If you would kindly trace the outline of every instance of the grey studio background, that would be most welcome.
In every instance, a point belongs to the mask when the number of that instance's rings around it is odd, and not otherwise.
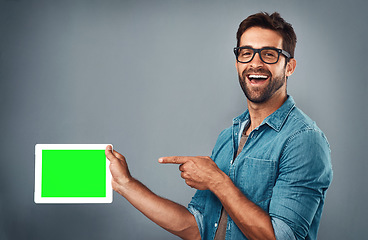
[[[291,0],[275,1],[102,1],[0,0],[0,127],[1,131],[0,204],[0,240],[85,239],[178,239],[148,220],[115,192],[113,204],[37,204],[33,202],[34,180],[34,144],[39,143],[112,143],[116,149],[126,156],[132,174],[156,193],[187,206],[194,192],[181,179],[177,166],[159,165],[157,159],[162,156],[175,155],[209,155],[221,130],[231,125],[232,118],[245,111],[245,98],[238,84],[232,49],[236,44],[235,36],[238,25],[246,16],[261,11],[279,11],[284,18],[293,24],[298,37],[296,56],[298,64],[294,75],[289,78],[288,89],[300,108],[315,120],[327,136],[331,144],[334,173],[333,184],[328,192],[318,239],[364,239],[368,234],[366,217],[367,213],[367,122],[368,118],[367,101],[368,86],[366,77],[368,33],[366,29],[368,4],[364,1],[295,1]]]

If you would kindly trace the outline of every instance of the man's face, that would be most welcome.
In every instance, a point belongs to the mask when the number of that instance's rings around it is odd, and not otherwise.
[[[290,73],[290,67],[286,66],[285,63],[286,59],[284,55],[280,54],[279,61],[275,64],[265,64],[260,58],[259,54],[256,54],[251,62],[247,63],[242,63],[236,62],[236,66],[238,73],[240,85],[248,100],[255,103],[263,103],[268,101],[272,97],[276,95],[286,96],[286,77],[292,74],[293,68]],[[282,37],[275,31],[258,27],[253,27],[246,30],[242,35],[240,39],[239,46],[249,46],[256,49],[267,47],[273,47],[282,49]]]

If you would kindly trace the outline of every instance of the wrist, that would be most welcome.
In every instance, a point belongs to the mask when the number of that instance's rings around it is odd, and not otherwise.
[[[215,194],[216,195],[217,195],[222,192],[224,192],[225,189],[228,188],[229,184],[232,184],[232,182],[228,175],[227,176],[224,172],[220,171],[218,175],[216,177],[214,183],[209,186],[209,190]]]
[[[134,189],[134,186],[138,181],[132,177],[130,177],[122,181],[116,182],[115,188],[114,188],[120,195],[125,196],[128,194],[131,189]]]

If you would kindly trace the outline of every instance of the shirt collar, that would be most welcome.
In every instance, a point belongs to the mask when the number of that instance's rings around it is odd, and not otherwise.
[[[295,106],[295,102],[293,98],[289,94],[287,99],[282,106],[270,115],[269,116],[265,118],[260,126],[266,124],[268,125],[276,131],[280,131],[288,116],[292,110]],[[248,108],[246,111],[237,117],[233,119],[233,124],[238,124],[249,120],[249,113]]]

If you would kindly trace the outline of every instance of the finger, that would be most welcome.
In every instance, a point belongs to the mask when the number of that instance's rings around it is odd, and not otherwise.
[[[158,159],[159,163],[168,164],[183,164],[187,162],[188,160],[189,162],[189,157],[183,156],[171,156],[169,157],[162,157]]]
[[[125,157],[121,154],[118,152],[114,150],[113,151],[113,155],[119,159],[119,160],[124,161],[125,161]]]
[[[118,152],[114,150],[112,150],[112,146],[110,145],[108,145],[105,150],[106,157],[107,155],[106,151],[107,153],[107,151],[113,154],[117,159],[121,161],[125,161],[125,157],[121,154]],[[111,160],[110,158],[109,160]]]
[[[192,181],[188,179],[185,179],[185,182],[189,187],[194,188],[195,188],[195,182]]]
[[[180,176],[182,176],[180,177],[186,180],[191,180],[192,179],[190,174],[186,172],[181,172]]]
[[[179,170],[182,172],[184,172],[184,164],[182,164],[179,166]]]
[[[119,159],[113,154],[111,145],[108,145],[105,150],[105,154],[107,158],[110,162],[117,161],[119,161]]]

